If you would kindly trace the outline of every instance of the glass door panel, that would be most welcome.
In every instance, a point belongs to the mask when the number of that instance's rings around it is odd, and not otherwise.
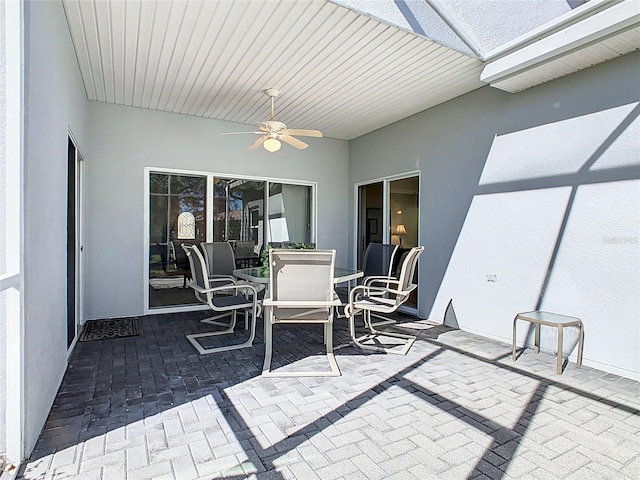
[[[383,207],[383,181],[366,185],[363,185],[358,188],[358,233],[357,262],[358,268],[362,268],[363,256],[368,245],[373,242],[380,243],[384,242]]]
[[[409,249],[418,245],[419,207],[419,176],[388,181],[390,231],[391,235],[390,239],[392,244],[398,244],[399,248],[395,258],[394,272],[398,275],[397,268],[402,260],[403,254],[409,251]],[[417,309],[417,288],[405,304],[409,309]],[[415,282],[417,285],[417,269]]]
[[[404,253],[408,252],[411,247],[418,245],[419,205],[419,176],[413,176],[400,179],[390,179],[358,186],[357,227],[357,235],[358,243],[356,247],[358,269],[362,267],[364,253],[369,243],[390,243],[400,246],[394,258],[392,273],[396,276]],[[401,309],[417,314],[417,288]]]
[[[268,234],[269,242],[284,245],[295,243],[312,244],[312,187],[308,186],[269,182],[269,211]]]
[[[149,308],[196,304],[198,303],[191,288],[186,285],[191,270],[181,243],[198,244],[206,240],[206,177],[170,174],[150,173],[149,225]]]
[[[222,178],[215,177],[213,183],[213,241],[227,241],[233,244],[237,266],[251,266],[257,263],[264,240],[264,227],[263,223],[264,209],[264,196],[265,182],[244,179]]]

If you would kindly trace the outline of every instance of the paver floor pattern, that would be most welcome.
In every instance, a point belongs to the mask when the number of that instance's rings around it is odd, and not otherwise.
[[[590,479],[637,479],[640,474],[640,383],[569,362],[562,377],[556,375],[552,356],[525,351],[513,364],[510,345],[438,325],[400,318],[400,325],[418,335],[418,340],[406,356],[367,353],[350,346],[335,351],[343,376],[335,378],[261,378],[260,374],[264,352],[260,333],[254,348],[199,356],[185,338],[185,334],[208,330],[212,327],[198,322],[207,312],[140,316],[140,336],[76,344],[63,381],[34,452],[21,471],[22,479],[181,480],[225,478],[326,480],[341,479]],[[284,326],[274,330],[275,364],[303,361],[323,367],[321,327]],[[348,341],[348,330],[345,320],[335,321],[335,344]]]

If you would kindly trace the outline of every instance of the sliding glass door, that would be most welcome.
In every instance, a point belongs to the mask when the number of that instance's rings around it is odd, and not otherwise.
[[[225,177],[211,174],[196,174],[150,171],[148,194],[148,308],[153,309],[199,305],[189,285],[190,268],[181,243],[198,244],[205,241],[228,242],[233,246],[237,268],[259,265],[261,251],[267,244],[282,245],[293,243],[313,243],[315,239],[313,226],[314,212],[313,186],[257,179]]]
[[[207,178],[202,176],[194,176],[165,173],[151,173],[149,180],[149,287],[149,308],[198,303],[191,288],[187,286],[190,269],[182,243],[197,244],[206,240],[206,208]]]
[[[214,177],[213,182],[214,199],[213,204],[213,241],[226,241],[231,242],[238,256],[245,258],[253,254],[257,256],[267,243],[281,244],[292,243],[312,243],[312,186],[301,185],[264,181]],[[267,220],[265,223],[265,211]]]
[[[357,211],[357,242],[356,249],[357,267],[361,268],[365,250],[370,243],[388,243],[399,245],[392,270],[395,275],[404,255],[412,247],[419,245],[419,175],[412,175],[392,177],[357,186],[357,196],[358,200]],[[405,304],[405,308],[417,314],[417,288]]]

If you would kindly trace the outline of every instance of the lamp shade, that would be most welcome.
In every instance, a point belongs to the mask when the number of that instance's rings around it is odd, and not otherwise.
[[[406,235],[407,233],[406,229],[404,225],[405,224],[398,224],[395,228],[392,233],[395,235]]]
[[[266,150],[270,152],[274,152],[278,151],[281,147],[281,142],[278,140],[274,138],[269,138],[264,141],[263,145]]]

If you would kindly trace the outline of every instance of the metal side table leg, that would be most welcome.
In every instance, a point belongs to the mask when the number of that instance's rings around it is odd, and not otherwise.
[[[557,366],[557,374],[560,375],[562,374],[562,369],[564,361],[563,354],[563,324],[557,324],[558,338]]]

